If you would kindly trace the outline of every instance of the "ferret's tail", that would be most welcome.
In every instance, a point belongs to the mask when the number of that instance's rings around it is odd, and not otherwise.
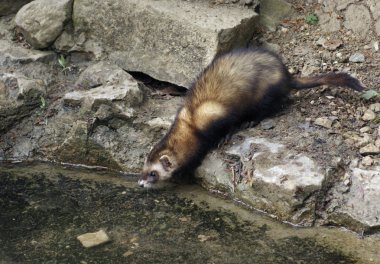
[[[346,73],[327,73],[329,74],[324,74],[316,76],[308,77],[293,77],[291,88],[298,89],[305,89],[317,87],[323,85],[337,86],[348,87],[359,92],[364,90],[364,88],[361,84],[360,81]]]

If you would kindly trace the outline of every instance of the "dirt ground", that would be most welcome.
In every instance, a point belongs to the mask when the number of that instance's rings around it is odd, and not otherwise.
[[[380,101],[379,97],[368,100],[363,99],[359,93],[346,88],[336,87],[322,87],[309,90],[295,91],[291,94],[289,105],[280,115],[280,126],[270,131],[262,131],[263,133],[274,137],[291,139],[295,136],[303,135],[301,142],[292,147],[310,153],[316,158],[328,163],[333,157],[341,157],[347,164],[354,158],[362,158],[359,152],[361,145],[350,137],[350,133],[355,133],[361,137],[364,133],[369,133],[374,141],[378,136],[379,118],[367,122],[361,118],[370,105]],[[307,76],[330,72],[347,72],[361,81],[367,89],[379,90],[378,84],[380,80],[380,75],[377,70],[380,60],[379,53],[374,50],[373,43],[377,40],[375,36],[370,37],[365,41],[350,34],[344,29],[336,33],[327,33],[322,31],[318,24],[310,25],[306,23],[306,17],[317,12],[322,7],[318,4],[306,5],[304,1],[290,1],[298,12],[289,19],[284,19],[275,32],[265,32],[259,40],[263,45],[274,49],[282,57],[290,72],[295,75]],[[331,50],[317,44],[321,37],[328,39],[337,39],[343,42],[338,48]],[[331,128],[320,127],[312,123],[319,117],[326,117],[333,121]],[[348,58],[355,52],[361,52],[365,57],[365,61],[361,63],[348,62]],[[379,160],[374,156],[374,164],[379,164]],[[313,139],[309,139],[312,134]]]

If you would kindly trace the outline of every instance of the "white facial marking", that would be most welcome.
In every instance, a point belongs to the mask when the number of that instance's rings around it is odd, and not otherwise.
[[[159,175],[159,181],[163,181],[169,179],[171,176],[170,172],[165,171],[161,163],[162,162],[158,162],[153,164],[150,166],[150,171],[157,171]]]

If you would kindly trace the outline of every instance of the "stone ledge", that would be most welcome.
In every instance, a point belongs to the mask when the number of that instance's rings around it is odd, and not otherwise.
[[[215,54],[236,47],[246,46],[251,39],[257,27],[258,17],[253,10],[236,7],[230,7],[220,6],[210,7],[207,2],[190,2],[170,0],[152,1],[154,0],[102,1],[95,2],[88,0],[78,0],[74,2],[73,21],[76,32],[85,32],[88,40],[100,42],[110,54],[110,59],[126,70],[143,72],[157,79],[188,87],[193,80],[213,58]]]

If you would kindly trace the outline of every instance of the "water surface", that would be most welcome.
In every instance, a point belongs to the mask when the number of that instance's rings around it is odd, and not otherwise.
[[[70,168],[45,164],[30,164],[4,165],[0,166],[0,263],[249,263],[380,263],[380,238],[375,235],[361,239],[355,234],[335,228],[296,228],[281,224],[263,215],[239,207],[232,203],[211,195],[195,185],[183,186],[165,190],[150,190],[142,189],[137,186],[135,177],[122,176],[118,173]],[[111,238],[111,242],[94,248],[84,249],[76,237],[81,234],[100,230],[105,230]]]

